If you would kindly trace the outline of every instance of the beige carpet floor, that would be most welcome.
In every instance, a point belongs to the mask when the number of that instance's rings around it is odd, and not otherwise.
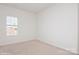
[[[32,40],[30,41],[23,42],[21,43],[11,44],[3,46],[0,47],[0,55],[74,55],[74,54],[70,52],[56,47],[45,43],[38,40]]]

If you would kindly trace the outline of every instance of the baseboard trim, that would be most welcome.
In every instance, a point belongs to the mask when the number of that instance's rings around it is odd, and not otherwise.
[[[1,46],[10,45],[20,43],[28,41],[26,42],[30,41],[35,40],[37,39],[30,39],[28,40],[24,40],[12,42],[3,44],[0,44],[0,48]]]
[[[69,52],[77,55],[78,54],[75,49],[67,49],[60,47],[55,44],[51,44],[54,42],[50,42],[47,40],[35,39],[29,39],[31,40],[26,40],[18,42],[10,43],[5,44],[1,45],[0,44],[0,48],[2,46],[15,44],[24,42],[28,41],[26,42],[34,40],[32,41],[37,40],[38,40],[47,44],[51,46],[54,46],[58,48]]]
[[[52,45],[58,48],[69,52],[77,55],[79,53],[74,49],[67,49],[60,47],[55,44],[51,44],[50,42],[46,40],[42,40],[38,39],[39,40],[52,46]]]

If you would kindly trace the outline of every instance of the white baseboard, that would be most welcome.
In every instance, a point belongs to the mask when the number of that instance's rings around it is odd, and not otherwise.
[[[75,49],[71,49],[60,47],[60,46],[56,44],[51,41],[51,42],[47,40],[37,39],[39,40],[46,43],[57,47],[68,51],[73,53],[78,54],[78,51]]]
[[[60,48],[71,52],[77,54],[78,54],[77,50],[75,49],[70,49],[61,47],[53,42],[48,40],[36,39],[37,38],[34,39],[24,40],[17,42],[19,41],[13,42],[9,42],[4,44],[0,44],[0,46],[11,44],[20,43],[21,42],[33,40],[39,40],[46,43]]]
[[[10,42],[6,42],[0,43],[0,46],[8,45],[13,44],[19,43],[32,40],[36,40],[34,39],[28,39],[26,40],[22,40]]]

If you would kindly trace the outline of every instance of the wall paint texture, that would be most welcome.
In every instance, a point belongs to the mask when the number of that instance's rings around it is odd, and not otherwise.
[[[78,40],[77,33],[78,35],[77,30],[78,32],[77,27],[78,26],[77,23],[78,25],[77,21],[78,21],[77,17],[78,9],[77,4],[54,4],[54,5],[46,10],[42,11],[43,12],[38,13],[38,39],[42,40],[43,41],[56,46],[70,51],[73,52],[77,53],[77,46],[78,42],[76,41]]]
[[[24,41],[35,39],[36,35],[36,21],[35,14],[28,12],[16,9],[17,8],[7,7],[9,6],[0,5],[0,45],[8,44],[12,43],[10,44],[14,43]],[[18,18],[18,35],[16,36],[7,36],[6,33],[6,16],[14,16]]]

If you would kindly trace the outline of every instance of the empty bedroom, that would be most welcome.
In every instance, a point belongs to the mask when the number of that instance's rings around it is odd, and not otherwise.
[[[79,23],[78,19],[79,21],[78,15],[79,17],[79,4],[77,3],[0,3],[0,55],[78,55],[79,53],[79,34],[78,27]]]

